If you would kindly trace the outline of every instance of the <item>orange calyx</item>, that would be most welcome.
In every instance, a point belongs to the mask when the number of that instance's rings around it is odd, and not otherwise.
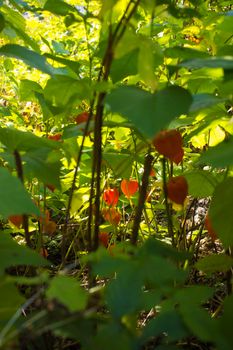
[[[152,168],[150,172],[150,176],[153,177],[157,176],[156,175],[156,173],[154,169]]]
[[[9,216],[8,219],[12,224],[18,228],[20,228],[23,223],[23,215],[11,215],[13,216]]]
[[[99,241],[101,244],[102,245],[106,248],[108,247],[109,241],[109,234],[106,232],[100,232],[99,235]]]
[[[174,129],[170,130],[167,130],[161,131],[157,134],[152,142],[156,150],[162,155],[170,160],[174,162],[178,165],[182,160],[184,155],[184,152],[182,146],[182,137],[180,132]]]
[[[205,219],[205,228],[207,229],[208,233],[212,240],[213,241],[214,241],[218,238],[217,235],[212,226],[212,225],[208,212]]]
[[[75,121],[77,125],[87,122],[89,118],[89,113],[87,112],[83,112],[81,113],[74,118]]]
[[[115,189],[108,189],[104,190],[103,197],[103,199],[107,205],[111,206],[115,206],[118,202],[119,198],[119,193],[117,189],[118,188],[113,188]]]
[[[187,181],[184,176],[175,176],[177,177],[173,177],[168,181],[167,186],[167,195],[170,200],[177,204],[183,205],[184,202],[188,194],[188,185]]]
[[[113,225],[118,225],[121,219],[121,215],[119,211],[116,208],[112,207],[110,208],[103,208],[102,213],[103,216],[105,220],[110,222]]]
[[[129,198],[133,195],[138,191],[139,185],[137,180],[131,180],[123,179],[121,183],[121,189],[124,195],[128,198]]]
[[[50,220],[50,213],[48,209],[46,209],[44,213],[40,213],[42,214],[38,217],[39,222],[43,225],[46,225]]]
[[[49,235],[53,235],[55,233],[57,226],[55,222],[51,220],[50,220],[46,222],[44,226],[44,230],[46,234],[47,233]]]
[[[40,253],[41,256],[45,258],[49,257],[48,256],[48,252],[46,248],[41,248],[39,253]]]
[[[57,188],[53,185],[51,184],[45,184],[45,185],[51,192],[55,192],[53,191]]]
[[[62,134],[61,133],[57,133],[53,135],[51,134],[48,135],[48,139],[56,141],[61,141]]]

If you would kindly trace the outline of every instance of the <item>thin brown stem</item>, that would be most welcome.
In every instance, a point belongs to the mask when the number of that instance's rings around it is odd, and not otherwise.
[[[132,0],[129,3],[125,12],[125,17],[124,14],[121,21],[123,24],[124,25],[120,28],[116,28],[114,35],[116,38],[115,43],[114,41],[115,46],[116,46],[123,36],[125,32],[126,28],[127,30],[127,25],[135,12],[137,8],[140,3],[141,0],[134,1]],[[132,5],[134,4],[131,11],[127,17],[127,13],[131,5]],[[119,35],[118,33],[119,30]]]
[[[175,247],[175,242],[173,228],[172,220],[171,211],[168,201],[167,185],[166,180],[166,160],[164,157],[162,160],[163,179],[163,187],[165,206],[167,216],[168,224],[168,233],[171,239],[173,247],[174,245]]]
[[[24,182],[23,169],[21,157],[19,152],[17,151],[19,150],[15,150],[14,153],[16,167],[17,175],[20,181],[22,182],[22,183],[24,187]],[[32,247],[32,245],[29,232],[28,221],[28,216],[24,214],[23,217],[23,225],[25,236],[26,243],[28,247]]]
[[[232,290],[233,286],[232,287],[233,279],[232,281],[233,276],[233,272],[232,268],[230,269],[226,272],[226,282],[227,290],[227,294],[230,295],[232,294]],[[226,255],[230,256],[231,258],[233,254],[232,253],[232,247],[226,250]]]
[[[68,226],[70,215],[71,206],[74,193],[76,186],[76,181],[78,173],[78,171],[81,159],[82,153],[84,146],[85,139],[88,131],[89,125],[93,115],[93,107],[94,101],[93,99],[91,106],[88,121],[87,119],[83,133],[82,141],[80,147],[78,151],[77,159],[72,182],[71,189],[70,189],[68,201],[66,211],[65,221],[63,229],[63,233],[61,247],[62,262],[61,267],[63,267],[65,263],[66,249],[65,250],[66,244],[66,239],[68,234],[67,229],[68,231]]]
[[[90,197],[89,215],[88,224],[88,236],[89,248],[95,250],[98,248],[99,240],[100,208],[101,184],[101,174],[102,152],[102,129],[103,113],[104,109],[103,102],[107,93],[103,92],[98,95],[96,107],[96,113],[94,135],[93,163],[92,168],[92,177]],[[110,73],[110,70],[113,59],[113,53],[116,43],[120,40],[124,33],[126,26],[136,9],[140,1],[140,0],[135,2],[131,0],[128,4],[125,11],[113,34],[112,31],[112,26],[110,23],[109,30],[108,45],[104,56],[98,78],[98,81],[107,81]],[[92,205],[94,195],[95,197],[95,214],[94,237],[93,246],[91,243],[91,227],[92,219],[93,205]],[[134,5],[128,16],[129,7],[134,3]],[[96,190],[94,192],[94,185]],[[119,33],[120,29],[122,31]]]
[[[138,204],[136,212],[132,231],[131,242],[133,245],[137,245],[139,226],[140,226],[141,218],[144,206],[145,201],[147,196],[147,190],[151,168],[152,162],[153,162],[153,158],[151,154],[150,153],[146,155],[144,165],[144,170],[142,178],[142,184],[140,190]]]
[[[99,241],[98,236],[99,238],[100,213],[100,207],[101,185],[101,173],[102,151],[102,128],[103,106],[103,100],[105,96],[105,94],[101,94],[100,96],[99,94],[99,99],[97,107],[97,110],[96,117],[97,115],[96,122],[95,146],[94,151],[94,158],[96,158],[95,166],[96,174],[96,186],[95,207],[95,216],[94,235],[93,250],[95,251],[98,247]]]

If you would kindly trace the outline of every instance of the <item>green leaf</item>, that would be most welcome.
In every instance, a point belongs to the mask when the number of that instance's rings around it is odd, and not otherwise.
[[[181,288],[178,289],[173,297],[173,303],[178,304],[185,309],[188,308],[192,308],[193,306],[197,307],[196,306],[200,305],[208,299],[213,295],[213,289],[207,286],[193,285],[190,286]]]
[[[125,315],[134,313],[139,311],[142,306],[142,281],[140,277],[137,272],[139,267],[138,264],[133,261],[129,261],[125,263],[123,270],[118,273],[117,278],[109,283],[106,288],[106,301],[112,313],[113,317],[119,319]]]
[[[91,98],[91,92],[88,80],[81,80],[75,79],[71,77],[59,75],[57,75],[48,81],[44,90],[45,97],[55,106],[61,106],[63,107],[77,99],[81,100],[87,98]]]
[[[228,247],[233,245],[233,234],[232,236],[233,218],[232,212],[233,204],[233,178],[228,178],[218,185],[215,190],[209,210],[209,214],[212,226],[217,235],[221,240],[226,250]]]
[[[34,150],[39,148],[43,148],[56,149],[62,146],[57,142],[52,141],[48,139],[39,137],[30,132],[26,132],[12,128],[0,128],[0,142],[7,147],[10,151],[14,152],[15,150],[22,151],[27,151]]]
[[[201,110],[207,108],[211,107],[225,101],[225,99],[221,99],[210,94],[206,94],[202,93],[204,94],[199,94],[193,95],[193,102],[190,107],[190,112],[196,112]]]
[[[61,42],[57,42],[59,41],[52,40],[52,45],[53,51],[56,53],[54,54],[67,55],[69,54],[69,51],[65,49],[65,47],[63,43]]]
[[[208,299],[213,295],[213,289],[205,286],[191,286],[178,289],[172,299],[173,304],[183,319],[183,321],[190,331],[192,335],[193,334],[203,341],[213,341],[213,334],[218,334],[217,330],[217,326],[213,319],[212,319],[205,310],[201,309],[201,304]],[[169,300],[165,302],[171,303]]]
[[[13,176],[4,168],[0,168],[0,199],[1,197],[0,206],[0,214],[6,218],[12,215],[29,214],[40,215],[40,212],[32,200],[29,194],[25,189],[19,179]]]
[[[43,271],[38,275],[34,277],[18,276],[7,275],[7,281],[16,283],[19,285],[40,285],[44,284],[48,282],[50,277],[49,278],[49,274],[47,271]]]
[[[71,69],[77,74],[79,73],[80,69],[80,63],[76,61],[63,58],[63,57],[56,56],[52,54],[48,53],[45,53],[44,56],[55,61],[60,63],[64,65],[69,67]]]
[[[115,322],[111,321],[106,324],[100,326],[97,334],[91,341],[92,346],[88,346],[90,347],[88,348],[93,350],[96,349],[107,350],[111,348],[111,350],[119,350],[119,349],[123,350],[136,349],[135,345],[135,341],[132,334],[131,333],[127,327],[120,327],[118,322]]]
[[[50,11],[51,12],[55,14],[64,16],[67,15],[71,10],[71,12],[75,11],[75,8],[72,6],[61,0],[47,0],[44,6],[44,10]]]
[[[15,11],[11,6],[5,5],[0,7],[4,15],[6,23],[8,24],[21,39],[23,39],[24,43],[29,46],[34,50],[37,52],[41,51],[39,46],[33,38],[27,34],[26,21],[24,17],[19,11]]]
[[[186,90],[177,86],[172,86],[153,94],[138,88],[129,86],[121,86],[112,91],[106,98],[106,102],[110,107],[113,112],[118,113],[129,119],[141,133],[150,138],[154,137],[156,133],[166,126],[171,120],[183,114],[187,114],[190,106],[192,102],[192,98],[189,92]]]
[[[211,56],[206,52],[186,47],[182,47],[176,46],[174,47],[165,49],[165,56],[167,57],[183,59],[205,58]]]
[[[63,130],[63,139],[65,140],[71,138],[75,138],[73,137],[77,138],[77,136],[83,135],[83,126],[81,129],[79,125],[74,124],[70,124],[66,126]]]
[[[72,312],[84,310],[87,304],[87,294],[85,291],[75,279],[71,277],[67,276],[60,275],[53,278],[48,289],[47,288],[46,294],[49,299],[55,299],[64,305]]]
[[[156,45],[153,41],[148,38],[144,37],[144,38],[140,40],[140,49],[138,57],[138,71],[141,78],[144,83],[150,87],[154,92],[157,87],[157,79],[155,74],[155,70],[157,66],[163,63],[163,55],[161,49],[158,44]]]
[[[33,81],[25,79],[20,81],[19,92],[21,102],[22,101],[30,101],[35,100],[35,92],[41,93],[43,92],[42,88],[39,84],[34,81]]]
[[[22,265],[37,266],[45,266],[50,263],[37,253],[34,251],[24,246],[18,244],[12,239],[10,235],[2,233],[0,236],[0,274],[2,274],[7,267]]]
[[[216,146],[214,147],[209,148],[206,152],[202,154],[198,161],[198,164],[208,164],[212,166],[217,168],[221,168],[229,166],[233,164],[233,136],[228,136],[225,140]]]
[[[5,25],[5,20],[4,16],[0,13],[0,32],[4,29]]]
[[[33,51],[19,45],[15,44],[8,44],[6,45],[1,47],[0,50],[0,55],[11,57],[21,60],[25,63],[31,67],[35,68],[49,75],[53,75],[55,71],[53,67],[46,62],[46,58],[43,56]]]
[[[213,342],[218,336],[219,332],[215,320],[210,317],[207,312],[203,310],[196,307],[195,308],[185,305],[185,307],[181,306],[181,314],[186,325],[190,330],[192,334],[199,338],[200,340],[209,342]]]
[[[35,92],[35,97],[37,98],[41,108],[43,115],[43,120],[46,121],[49,119],[54,117],[54,115],[51,110],[51,106],[50,106],[48,101],[45,100],[44,94],[41,94],[37,92]]]
[[[184,67],[191,69],[199,69],[204,67],[211,68],[222,68],[226,70],[230,70],[233,69],[233,56],[226,56],[224,57],[213,57],[206,59],[191,59],[191,60],[180,63],[179,66]]]
[[[168,338],[170,341],[174,341],[188,336],[188,332],[186,327],[181,317],[176,310],[171,310],[157,315],[155,318],[149,321],[143,330],[142,336],[143,342],[147,341],[152,337],[157,337],[162,334],[166,333]]]
[[[176,262],[184,261],[189,258],[189,254],[186,252],[180,252],[175,249],[170,245],[167,244],[163,242],[158,239],[154,239],[148,238],[145,242],[140,248],[139,252],[138,253],[139,256],[143,255],[143,259],[146,259],[147,256],[152,256],[150,257],[156,256],[164,258],[167,260],[170,260]]]
[[[83,349],[90,349],[90,343],[94,338],[89,336],[96,333],[96,321],[92,318],[84,318],[83,316],[76,313],[71,315],[69,314],[64,317],[64,315],[60,321],[59,319],[52,324],[49,321],[49,324],[47,323],[48,330],[51,330],[56,336],[64,338],[73,339],[77,341],[82,344]],[[56,309],[55,319],[56,319],[57,311]]]
[[[224,18],[223,19],[221,23],[220,23],[216,26],[216,30],[220,30],[231,34],[230,35],[232,34],[232,15],[228,15],[226,12],[226,15],[222,17]]]
[[[109,254],[105,249],[101,247],[94,253],[92,253],[87,256],[83,257],[84,262],[90,262],[92,265],[92,271],[93,275],[97,275],[97,274],[104,278],[109,277],[111,277],[114,273],[118,273],[119,271],[123,271],[126,264],[127,266],[128,262],[128,256],[114,257]]]
[[[227,255],[223,254],[214,254],[205,257],[201,259],[195,264],[196,268],[206,273],[223,272],[225,272],[229,270],[233,267],[233,258]]]
[[[219,343],[219,349],[230,350],[233,348],[232,326],[233,322],[233,296],[232,294],[228,296],[227,296],[225,300],[224,299],[223,310],[224,310],[223,315],[219,318],[218,322],[219,328],[221,331],[220,336],[217,340],[217,343]]]
[[[187,172],[189,173],[184,173],[184,175],[188,183],[188,189],[189,195],[193,196],[194,197],[207,197],[212,195],[216,186],[218,183],[214,175],[213,174],[206,171],[196,170],[197,171]]]
[[[99,16],[102,20],[108,13],[108,11],[113,9],[114,5],[118,2],[120,1],[118,0],[101,0],[102,5],[101,10],[99,14]]]
[[[174,263],[159,256],[148,255],[147,257],[145,256],[141,257],[140,260],[141,273],[145,281],[150,285],[154,286],[159,289],[167,289],[170,285],[173,289],[174,283],[184,282],[187,275],[187,272],[181,270],[176,267]],[[152,273],[155,271],[159,268],[159,273]]]
[[[60,178],[59,180],[60,173],[61,163],[60,159],[62,158],[62,154],[57,151],[51,151],[51,149],[45,148],[37,148],[37,149],[30,151],[24,156],[22,158],[23,161],[25,161],[24,167],[24,171],[27,176],[34,177],[38,179],[44,183],[53,185],[57,188],[60,188]]]
[[[3,329],[4,326],[9,320],[12,316],[20,307],[24,302],[26,300],[20,295],[18,290],[14,283],[6,279],[6,277],[1,277],[0,282],[0,329]],[[0,332],[0,345],[2,340],[1,337],[1,330]],[[1,270],[1,265],[0,267],[0,272]]]
[[[71,213],[73,214],[77,212],[84,206],[84,207],[87,206],[87,202],[88,204],[90,190],[89,187],[83,187],[74,192],[71,204]]]
[[[124,178],[130,177],[132,170],[132,166],[135,159],[135,157],[133,154],[129,154],[113,152],[104,152],[103,154],[103,158],[106,162],[109,167],[113,170],[115,176],[126,177]]]
[[[136,49],[118,59],[115,59],[112,64],[110,74],[112,78],[113,83],[114,83],[128,76],[137,74],[138,70],[137,68],[138,66],[137,62],[138,58],[138,49]]]

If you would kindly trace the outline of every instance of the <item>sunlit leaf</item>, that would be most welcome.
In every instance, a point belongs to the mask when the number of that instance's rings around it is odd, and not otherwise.
[[[53,67],[46,62],[46,58],[43,56],[34,51],[30,50],[25,47],[15,44],[8,44],[6,45],[1,47],[0,50],[0,55],[9,57],[13,57],[23,61],[28,65],[31,67],[35,68],[49,75],[53,75],[55,71]]]
[[[192,171],[184,174],[186,179],[188,183],[188,194],[194,197],[207,197],[212,195],[216,186],[218,183],[215,176],[213,174],[206,171],[196,170],[197,171]],[[201,186],[199,185],[202,184]]]
[[[205,153],[203,153],[199,159],[198,163],[201,164],[207,164],[217,168],[221,168],[229,166],[233,164],[233,136],[229,135],[225,140],[216,146],[214,147],[209,148]]]
[[[205,58],[210,56],[207,52],[196,50],[192,48],[175,46],[177,47],[167,48],[165,51],[165,56],[167,57],[183,59],[184,59]]]
[[[85,98],[91,97],[91,92],[88,80],[79,80],[67,76],[57,75],[48,81],[44,90],[45,97],[55,106],[65,106],[69,103],[77,99],[81,100]]]
[[[7,218],[11,215],[28,214],[33,214],[38,215],[40,214],[39,210],[34,203],[31,198],[29,194],[25,189],[19,179],[9,173],[6,169],[0,167],[0,199],[1,197],[0,206],[0,214]]]
[[[23,101],[30,101],[35,99],[35,92],[42,93],[42,88],[37,82],[25,79],[20,81],[19,91],[20,99]]]
[[[0,142],[7,147],[10,151],[14,152],[15,150],[22,151],[27,151],[34,150],[40,148],[44,148],[55,149],[59,148],[59,144],[56,142],[52,141],[48,139],[39,137],[30,132],[26,132],[12,128],[0,128]]]
[[[167,125],[173,119],[187,113],[192,102],[192,98],[189,92],[182,88],[175,86],[169,87],[154,94],[148,92],[138,88],[130,86],[121,86],[112,91],[106,98],[106,104],[110,106],[112,112],[120,114],[127,118],[135,125],[137,129],[147,137],[152,138],[156,133]]]
[[[53,185],[57,188],[60,188],[60,180],[59,178],[60,174],[61,162],[60,160],[62,156],[61,152],[52,151],[48,148],[39,148],[34,150],[30,151],[24,156],[21,158],[25,161],[24,170],[26,175],[28,176],[37,178],[45,184],[49,184]]]
[[[225,180],[218,185],[215,190],[210,207],[209,212],[210,218],[213,228],[216,233],[217,237],[219,237],[223,244],[226,249],[233,244],[233,237],[232,233],[233,221],[232,209],[233,205],[233,179],[232,177]]]
[[[197,95],[193,95],[193,102],[190,107],[190,112],[196,112],[203,109],[208,108],[225,101],[225,99],[221,99],[210,94],[195,94]]]
[[[67,15],[70,11],[74,11],[76,9],[64,1],[60,0],[47,0],[44,6],[44,10],[46,10],[58,15],[63,15],[61,16]]]
[[[138,66],[137,62],[138,58],[138,49],[136,49],[118,59],[115,59],[112,64],[110,73],[113,81],[114,83],[130,75],[136,75],[138,71],[137,66]]]
[[[222,68],[228,70],[229,70],[233,69],[233,56],[228,56],[224,57],[213,57],[205,59],[191,59],[191,60],[180,63],[179,66],[184,67],[186,67],[192,69],[199,69],[204,67],[213,68]]]
[[[57,56],[49,53],[45,53],[44,56],[52,60],[60,63],[64,65],[69,67],[71,69],[77,74],[79,73],[80,67],[80,63],[76,61],[67,59],[63,57]]]
[[[0,12],[0,32],[4,29],[5,25],[5,21],[4,17]]]

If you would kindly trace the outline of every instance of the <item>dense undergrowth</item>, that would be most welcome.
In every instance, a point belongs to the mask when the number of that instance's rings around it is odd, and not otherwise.
[[[233,349],[232,326],[233,302],[232,292],[233,198],[232,156],[233,152],[232,101],[232,75],[233,67],[232,6],[230,1],[173,0],[66,0],[1,0],[0,5],[1,54],[0,195],[0,348],[34,350],[38,349],[127,350],[142,350],[206,349],[229,350]]]

